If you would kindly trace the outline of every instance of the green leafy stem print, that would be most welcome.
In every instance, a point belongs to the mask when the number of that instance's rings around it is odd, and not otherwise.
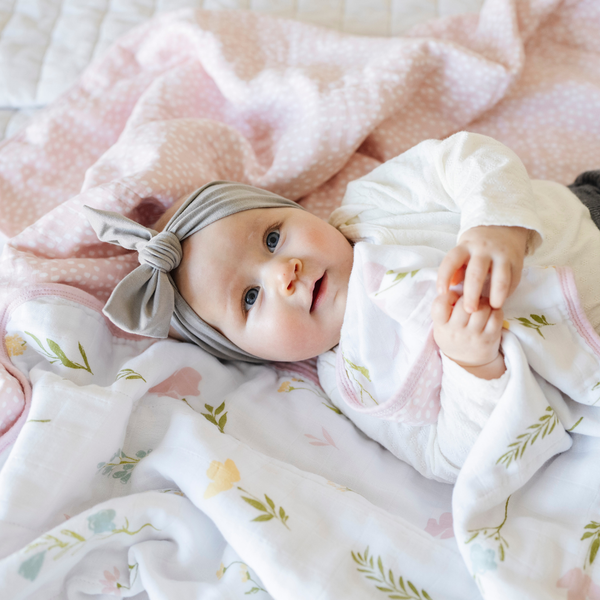
[[[146,382],[142,375],[141,375],[131,369],[127,368],[119,371],[115,381],[119,381],[120,379],[131,380],[140,379]]]
[[[574,431],[577,426],[581,423],[584,418],[583,416],[579,418],[579,419],[572,427],[566,430],[567,432],[571,432]]]
[[[277,391],[280,393],[288,393],[297,390],[304,390],[308,391],[325,400],[326,401],[321,403],[327,408],[331,410],[337,414],[342,415],[343,413],[336,407],[329,402],[329,398],[325,395],[309,387],[295,387],[291,385],[291,382],[307,383],[303,380],[298,378],[292,377],[290,381],[284,381],[278,389]]]
[[[481,534],[484,539],[492,538],[499,543],[498,552],[501,561],[504,561],[505,557],[505,547],[508,549],[509,545],[505,538],[501,535],[501,531],[507,520],[509,499],[510,501],[510,495],[505,502],[505,512],[504,519],[500,525],[496,527],[484,527],[476,529],[468,530],[468,532],[473,534],[470,538],[466,540],[465,544],[468,544],[476,539]]]
[[[417,269],[409,272],[397,273],[393,280],[392,284],[383,290],[378,291],[375,295],[376,296],[387,291],[402,281],[409,273],[412,278],[418,273],[420,269]],[[394,268],[390,270],[386,271],[385,275],[393,275],[395,272]]]
[[[245,592],[245,595],[251,595],[255,594],[259,592],[266,592],[266,590],[259,585],[251,576],[248,566],[244,563],[240,561],[234,561],[225,567],[222,562],[217,573],[217,578],[221,579],[232,565],[237,564],[241,565],[240,572],[241,578],[243,583],[249,580],[254,585],[252,588]]]
[[[583,528],[588,530],[582,535],[581,540],[590,539],[590,544],[584,562],[584,570],[588,566],[592,565],[595,559],[600,546],[600,522],[592,521]]]
[[[406,580],[406,585],[402,576],[398,578],[397,583],[391,568],[386,572],[381,557],[377,556],[377,566],[375,566],[374,557],[369,555],[369,549],[368,545],[363,554],[351,551],[352,559],[360,566],[356,569],[364,574],[365,578],[380,584],[375,586],[380,592],[387,593],[389,599],[398,600],[431,600],[429,594],[424,590],[419,591],[411,581]]]
[[[93,375],[84,349],[78,341],[78,344],[80,353],[84,362],[84,365],[71,361],[56,342],[48,338],[46,339],[49,349],[49,351],[45,349],[41,341],[36,336],[29,332],[23,332],[33,338],[40,348],[42,352],[49,360],[51,364],[58,362],[62,363],[66,367],[74,369],[82,369],[87,371]]]
[[[73,554],[90,541],[98,541],[119,534],[135,535],[147,527],[160,531],[150,523],[145,523],[136,530],[130,531],[129,519],[125,518],[125,525],[119,528],[114,523],[116,512],[112,509],[104,509],[92,515],[87,518],[88,527],[91,531],[92,535],[75,532],[71,529],[63,529],[53,534],[45,534],[24,548],[25,555],[33,550],[39,551],[22,563],[18,572],[25,578],[31,581],[35,580],[41,569],[46,555],[57,551],[53,556],[53,560],[57,560],[72,550]]]
[[[505,464],[506,468],[514,461],[522,457],[527,447],[533,445],[541,434],[542,439],[551,434],[558,422],[558,417],[552,408],[549,405],[545,410],[545,414],[540,417],[538,422],[528,427],[528,431],[516,437],[517,441],[508,445],[509,450],[501,456],[496,462],[496,464],[501,463]]]
[[[118,448],[116,453],[113,455],[108,463],[104,462],[99,463],[97,466],[98,471],[102,470],[102,475],[109,475],[111,472],[113,477],[119,479],[123,485],[128,482],[134,469],[140,461],[152,452],[152,449],[145,451],[141,450],[136,453],[135,457],[128,456]]]
[[[224,434],[224,427],[227,422],[227,412],[224,412],[222,416],[221,415],[217,422],[217,417],[224,411],[225,407],[225,402],[222,402],[215,410],[213,406],[206,404],[204,405],[208,413],[201,413],[208,421],[217,426],[220,432]]]
[[[363,392],[367,394],[376,405],[378,405],[378,403],[368,391],[364,387],[358,380],[354,374],[353,371],[357,372],[367,379],[367,381],[371,382],[370,376],[369,372],[367,368],[355,364],[345,357],[342,352],[342,355],[345,363],[349,366],[351,370],[349,371],[347,366],[345,369],[348,376],[351,377],[360,388],[360,393],[361,401],[364,405],[363,396]]]
[[[262,522],[277,519],[289,530],[290,529],[287,523],[289,516],[281,506],[277,512],[274,502],[264,493],[265,500],[264,504],[260,499],[238,486],[238,489],[249,496],[242,496],[242,499],[251,506],[264,514],[258,516],[251,521]]]
[[[530,314],[532,321],[524,317],[520,317],[510,320],[516,320],[525,327],[535,329],[540,336],[545,339],[543,333],[541,332],[541,328],[547,326],[552,326],[556,324],[549,323],[544,315]]]

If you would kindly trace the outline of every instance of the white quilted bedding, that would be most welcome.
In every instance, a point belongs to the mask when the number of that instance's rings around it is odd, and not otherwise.
[[[30,116],[53,100],[70,87],[87,64],[100,55],[114,41],[131,28],[161,12],[190,7],[219,10],[230,9],[243,9],[299,20],[355,34],[383,36],[400,35],[416,24],[437,17],[479,10],[484,0],[0,0],[0,140],[9,137],[24,126]]]

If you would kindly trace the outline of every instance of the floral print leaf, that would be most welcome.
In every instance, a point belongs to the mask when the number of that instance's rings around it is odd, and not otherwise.
[[[509,450],[497,459],[496,464],[503,463],[507,469],[511,463],[522,457],[527,447],[533,445],[540,435],[542,439],[553,432],[558,421],[558,418],[554,410],[549,406],[545,409],[545,413],[540,417],[537,422],[527,428],[528,432],[517,436],[517,441],[508,445]]]
[[[275,507],[275,503],[265,494],[265,504],[253,495],[242,488],[238,486],[238,489],[248,495],[242,497],[243,500],[255,509],[265,513],[251,520],[262,522],[274,519],[278,520],[288,529],[287,521],[289,517],[281,506],[278,513]]]
[[[27,331],[23,332],[25,333],[34,339],[34,340],[45,354],[47,354],[46,350],[45,349],[39,339],[34,335],[29,332],[25,332]]]
[[[518,317],[514,320],[516,320],[523,326],[529,328],[535,329],[540,336],[544,339],[544,336],[540,329],[543,327],[556,325],[552,323],[549,323],[544,315],[529,314],[533,322],[529,319],[524,317]]]
[[[204,413],[201,413],[201,415],[205,417],[205,419],[214,424],[218,426],[217,422],[213,415]]]
[[[361,401],[364,405],[363,397],[363,393],[366,393],[377,406],[379,404],[372,395],[366,390],[364,386],[356,377],[352,371],[356,371],[362,374],[367,380],[371,383],[369,371],[364,367],[356,365],[344,356],[342,351],[342,356],[345,362],[349,365],[351,370],[349,372],[348,367],[345,366],[345,371],[348,377],[353,379],[360,389],[360,395]]]
[[[79,341],[78,343],[78,348],[86,366],[87,370],[91,372],[90,366],[87,357],[86,353],[83,347]]]
[[[396,582],[391,568],[388,570],[387,575],[381,556],[377,557],[376,567],[375,568],[374,557],[369,555],[369,546],[364,550],[364,556],[357,552],[356,554],[351,550],[351,555],[354,562],[358,564],[357,571],[364,574],[365,579],[376,582],[375,589],[386,594],[390,600],[432,600],[425,590],[419,591],[415,585],[407,579],[408,591],[401,575]]]
[[[370,375],[368,369],[365,367],[359,366],[355,364],[349,360],[344,357],[344,359],[352,369],[357,371],[361,373],[369,382],[371,382]]]
[[[264,514],[266,515],[261,515],[251,520],[254,521],[268,521],[274,518],[272,514]]]
[[[85,365],[83,365],[74,362],[69,359],[59,345],[55,341],[48,338],[46,340],[50,351],[46,350],[40,340],[34,335],[29,332],[25,331],[26,334],[33,338],[49,361],[52,364],[60,362],[66,367],[74,369],[80,369],[88,371],[92,376],[93,374],[88,362],[87,357],[81,343],[78,342],[80,352],[84,361]]]
[[[265,505],[258,501],[251,498],[246,497],[242,497],[242,499],[252,506],[258,510],[265,512],[267,512],[267,507],[266,509]]]
[[[250,570],[246,564],[239,561],[234,561],[225,567],[221,562],[219,569],[216,574],[217,578],[220,579],[224,576],[228,569],[229,569],[235,564],[239,564],[241,567],[240,573],[242,582],[250,581],[253,585],[254,584],[252,588],[245,592],[245,595],[251,595],[255,594],[259,592],[266,592],[266,590],[259,585],[252,577],[250,574]]]
[[[139,462],[142,459],[153,451],[150,449],[146,451],[141,450],[136,453],[135,457],[131,457],[127,455],[119,448],[111,458],[108,463],[102,462],[97,465],[98,472],[102,471],[102,475],[106,476],[112,473],[112,477],[120,480],[122,484],[126,484],[131,477],[132,472]]]
[[[419,271],[421,269],[417,269],[410,272],[397,273],[393,280],[391,285],[384,289],[379,291],[375,294],[376,296],[387,291],[396,285],[404,280],[406,276],[410,274],[411,278],[415,276]],[[386,275],[392,275],[395,273],[395,269],[391,269],[385,272]]]
[[[592,543],[590,550],[590,555],[589,559],[590,565],[594,562],[597,553],[600,546],[600,539],[596,538]]]
[[[592,521],[583,528],[588,530],[582,535],[581,540],[592,538],[584,562],[584,570],[587,566],[591,566],[594,562],[600,547],[600,522]]]
[[[22,563],[19,568],[18,573],[30,581],[34,581],[38,575],[42,567],[46,551],[37,553],[30,558]]]
[[[224,428],[227,422],[227,412],[225,412],[217,422],[215,415],[219,415],[225,408],[225,402],[221,402],[223,403],[215,410],[213,406],[206,404],[204,405],[208,413],[201,413],[205,418],[208,421],[218,427],[220,432],[224,434]]]
[[[570,428],[565,431],[569,432],[572,432],[581,422],[584,418],[585,417],[580,417],[578,421]]]
[[[146,381],[142,375],[128,368],[120,370],[117,376],[115,381],[122,379],[131,380],[140,379],[146,382]]]
[[[25,554],[36,548],[44,549],[21,563],[18,573],[28,580],[33,581],[37,578],[43,565],[45,555],[57,550],[53,557],[54,561],[59,559],[68,552],[78,550],[84,544],[105,539],[117,534],[124,533],[131,536],[135,535],[147,526],[160,531],[150,523],[145,523],[138,529],[134,531],[129,531],[129,520],[125,517],[125,526],[117,528],[115,524],[116,511],[112,509],[104,509],[87,517],[88,528],[92,532],[90,537],[85,537],[81,534],[69,529],[64,529],[55,535],[49,534],[44,534],[24,549]],[[61,540],[60,536],[66,538]]]
[[[495,527],[489,527],[489,526],[467,531],[474,534],[470,538],[465,541],[465,544],[469,544],[481,534],[483,538],[487,540],[491,538],[499,543],[499,551],[500,561],[504,561],[505,557],[505,547],[508,548],[509,544],[505,538],[501,535],[501,531],[507,521],[508,513],[508,507],[511,496],[509,496],[506,501],[505,506],[505,512],[504,519],[500,525]],[[484,550],[479,547],[481,553]],[[494,553],[491,549],[488,551]]]
[[[56,356],[61,362],[64,366],[75,369],[80,368],[85,368],[70,361],[57,343],[50,339],[47,339],[47,342],[50,349]]]
[[[61,529],[61,534],[66,535],[73,537],[78,540],[82,542],[86,540],[82,536],[71,530],[63,529],[62,531]]]

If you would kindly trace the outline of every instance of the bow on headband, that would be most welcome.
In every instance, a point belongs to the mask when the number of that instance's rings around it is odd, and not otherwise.
[[[214,181],[193,192],[183,203],[160,233],[145,227],[117,213],[98,210],[84,205],[85,214],[100,240],[138,251],[140,265],[118,283],[103,310],[104,314],[124,331],[157,338],[167,338],[170,325],[187,341],[195,343],[218,358],[254,362],[263,362],[259,358],[241,349],[199,317],[180,294],[170,274],[180,263],[182,258],[181,241],[215,221],[245,210],[280,207],[301,208],[298,204],[270,192],[243,184],[220,181]]]

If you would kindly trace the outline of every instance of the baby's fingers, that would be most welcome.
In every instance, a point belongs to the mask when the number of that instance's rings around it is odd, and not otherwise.
[[[497,309],[502,307],[507,298],[513,290],[513,273],[510,263],[506,262],[494,263],[492,270],[491,277],[490,297],[489,300],[492,307]]]
[[[454,291],[449,291],[449,292],[436,296],[432,305],[432,319],[435,325],[443,325],[448,322],[453,312],[453,308],[460,296]]]
[[[485,281],[489,271],[491,262],[489,258],[484,256],[475,256],[470,259],[466,272],[463,291],[464,305],[465,309],[468,313],[472,313],[476,311],[479,305],[479,301]]]
[[[495,336],[496,335],[500,335],[504,319],[504,314],[502,309],[492,309],[491,313],[488,320],[484,330],[484,333]]]
[[[457,246],[448,252],[444,258],[438,270],[437,285],[438,294],[443,294],[448,292],[450,286],[460,282],[461,281],[453,281],[455,274],[468,263],[470,254],[465,248]]]

